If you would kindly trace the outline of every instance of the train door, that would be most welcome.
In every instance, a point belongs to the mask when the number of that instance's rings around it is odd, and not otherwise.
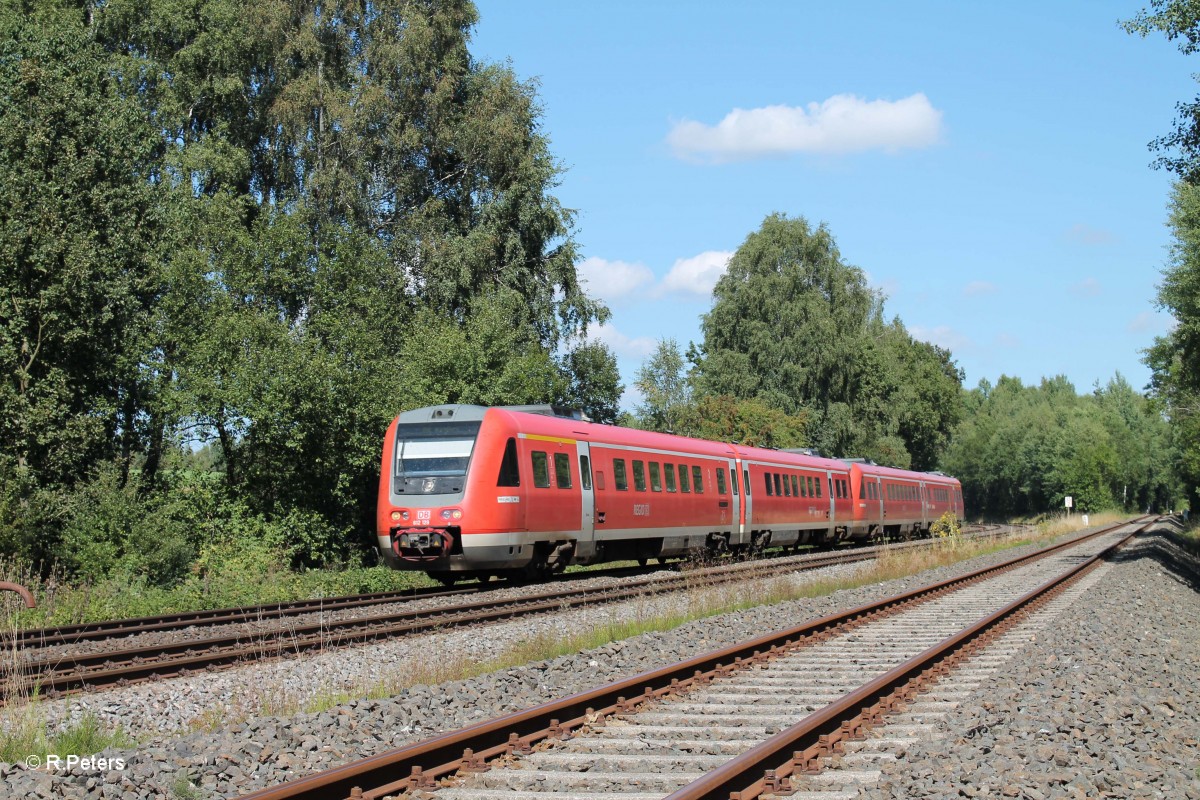
[[[925,482],[921,481],[918,489],[921,502],[921,525],[922,529],[927,529],[929,525],[929,495],[928,488]]]
[[[879,533],[882,533],[883,518],[882,485],[878,476],[863,474],[863,480],[866,496],[866,518],[869,530],[871,526],[879,526]]]
[[[581,515],[579,544],[589,543],[589,547],[577,548],[586,552],[591,550],[590,543],[594,541],[594,492],[590,454],[590,444],[585,441],[577,441],[580,477],[581,501]]]
[[[833,526],[837,524],[836,505],[836,499],[835,488],[833,482],[833,473],[827,470],[825,473],[826,477],[826,485],[828,489],[828,496],[829,508],[825,515],[830,521],[830,535],[833,536]]]
[[[741,462],[742,466],[741,470],[742,478],[742,489],[744,500],[744,512],[742,516],[742,542],[749,540],[747,534],[753,529],[752,508],[752,495],[751,482],[748,469],[744,462]]]
[[[727,462],[727,467],[731,480],[728,489],[730,493],[731,511],[732,515],[730,519],[731,538],[735,543],[742,544],[744,536],[744,526],[741,511],[738,471],[738,463],[730,458]]]

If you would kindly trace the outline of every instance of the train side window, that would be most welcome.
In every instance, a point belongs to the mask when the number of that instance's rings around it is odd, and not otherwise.
[[[765,480],[766,494],[768,496],[773,496],[773,490],[772,477],[770,473],[764,473]]]
[[[507,441],[500,468],[497,483],[498,487],[516,487],[520,485],[516,438],[510,437]]]
[[[799,496],[799,486],[798,479],[796,475],[791,475],[792,491],[792,496]]]
[[[718,467],[716,470],[716,480],[718,493],[722,495],[727,494],[725,475],[725,469]]]
[[[555,471],[555,478],[559,489],[572,489],[572,482],[570,470],[570,459],[568,453],[554,453]]]
[[[533,469],[534,483],[535,487],[540,488],[549,488],[550,482],[547,453],[540,451],[532,451],[531,456]]]
[[[773,475],[774,488],[776,496],[782,496],[781,485],[781,476],[778,472]]]
[[[666,491],[669,493],[673,493],[677,492],[674,465],[670,463],[665,463],[663,464]]]
[[[662,492],[661,469],[659,462],[650,462],[649,466],[650,482],[650,487],[653,492]]]
[[[785,474],[782,477],[782,481],[783,493],[785,497],[791,497],[791,489],[790,485],[789,476]]]
[[[867,499],[868,485],[864,478],[860,484],[860,488],[859,499]]]
[[[580,455],[580,465],[581,485],[583,490],[592,490],[590,463],[588,455]]]
[[[806,476],[800,476],[799,481],[799,490],[796,495],[802,497],[807,497],[809,493],[807,490],[808,486],[811,485],[811,479]]]
[[[692,482],[695,493],[703,493],[704,491],[702,472],[702,468],[699,466],[692,466]]]
[[[637,491],[646,491],[647,486],[646,482],[644,461],[639,460],[633,460],[633,466],[634,486]]]
[[[822,485],[819,477],[814,481],[815,495],[818,499],[822,497]]]
[[[747,496],[750,497],[751,495],[751,484],[748,471],[748,468],[744,469],[743,476],[743,484],[745,487]]]
[[[615,488],[619,491],[627,491],[628,489],[626,466],[624,459],[614,459],[613,465],[614,481]]]
[[[736,497],[739,493],[739,484],[738,477],[736,472],[736,468],[730,470],[730,478],[732,486],[732,492]]]
[[[688,472],[688,469],[687,465],[681,464],[678,467],[680,493],[689,493],[690,491]]]

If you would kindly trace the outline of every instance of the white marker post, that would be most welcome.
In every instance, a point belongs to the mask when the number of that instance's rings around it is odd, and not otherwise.
[[[1071,510],[1073,506],[1073,496],[1065,496],[1065,505],[1069,518],[1071,515]]]

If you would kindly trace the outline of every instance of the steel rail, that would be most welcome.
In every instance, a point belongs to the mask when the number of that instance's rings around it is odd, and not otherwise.
[[[882,716],[909,701],[929,684],[950,671],[951,658],[987,635],[1011,626],[1018,615],[1031,610],[1065,589],[1134,537],[1156,523],[1149,522],[1102,551],[1048,581],[834,702],[669,795],[665,800],[753,800],[768,791],[789,792],[788,778],[795,772],[819,772],[820,760],[837,751],[840,743],[849,739],[861,739],[864,726],[879,724]]]
[[[41,648],[110,638],[127,637],[144,633],[252,622],[406,601],[482,593],[513,584],[500,581],[465,585],[459,588],[417,587],[400,590],[261,604],[257,605],[181,612],[152,616],[90,622],[21,630],[0,634],[0,650]],[[555,576],[554,582],[567,582],[602,577],[622,577],[652,569],[669,569],[686,562],[674,562],[653,568],[629,566]],[[31,595],[21,594],[27,606],[33,608]],[[977,535],[991,535],[983,532]]]
[[[739,565],[724,565],[664,578],[649,578],[615,587],[602,587],[564,592],[560,590],[499,600],[490,600],[432,609],[404,610],[393,614],[313,623],[259,633],[190,639],[156,645],[28,661],[16,667],[17,676],[0,684],[0,699],[35,688],[52,696],[66,692],[149,679],[161,679],[251,660],[289,655],[353,643],[378,640],[465,625],[489,623],[529,615],[612,602],[678,590],[700,581],[707,587],[744,579],[747,570],[764,577],[776,572],[809,570],[870,559],[877,554],[868,550],[857,549],[814,556],[798,563],[749,562]]]
[[[431,788],[438,779],[460,772],[481,771],[487,760],[516,752],[527,752],[541,740],[560,738],[574,730],[597,722],[612,714],[628,712],[643,704],[713,680],[806,642],[820,641],[846,629],[1024,565],[1136,522],[1120,523],[1026,555],[783,630],[761,636],[609,684],[443,734],[364,759],[245,795],[243,800],[344,800],[351,797],[369,800],[419,788]]]

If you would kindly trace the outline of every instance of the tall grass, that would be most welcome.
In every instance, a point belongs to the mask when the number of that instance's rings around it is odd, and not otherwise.
[[[433,685],[470,678],[518,666],[582,652],[646,633],[669,631],[687,623],[726,613],[785,602],[826,596],[843,589],[852,589],[910,576],[923,571],[1036,542],[1059,535],[1022,528],[1011,534],[986,540],[951,538],[933,542],[930,548],[886,548],[877,559],[855,566],[849,574],[824,578],[802,573],[768,577],[765,565],[760,573],[731,583],[717,584],[699,574],[688,588],[676,596],[642,599],[635,608],[631,618],[614,620],[566,635],[544,631],[518,639],[491,658],[482,661],[462,654],[440,653],[438,658],[407,663],[382,679],[373,674],[352,686],[326,689],[304,696],[281,693],[266,698],[268,712],[283,715],[320,712],[357,698],[384,699],[416,685]]]

